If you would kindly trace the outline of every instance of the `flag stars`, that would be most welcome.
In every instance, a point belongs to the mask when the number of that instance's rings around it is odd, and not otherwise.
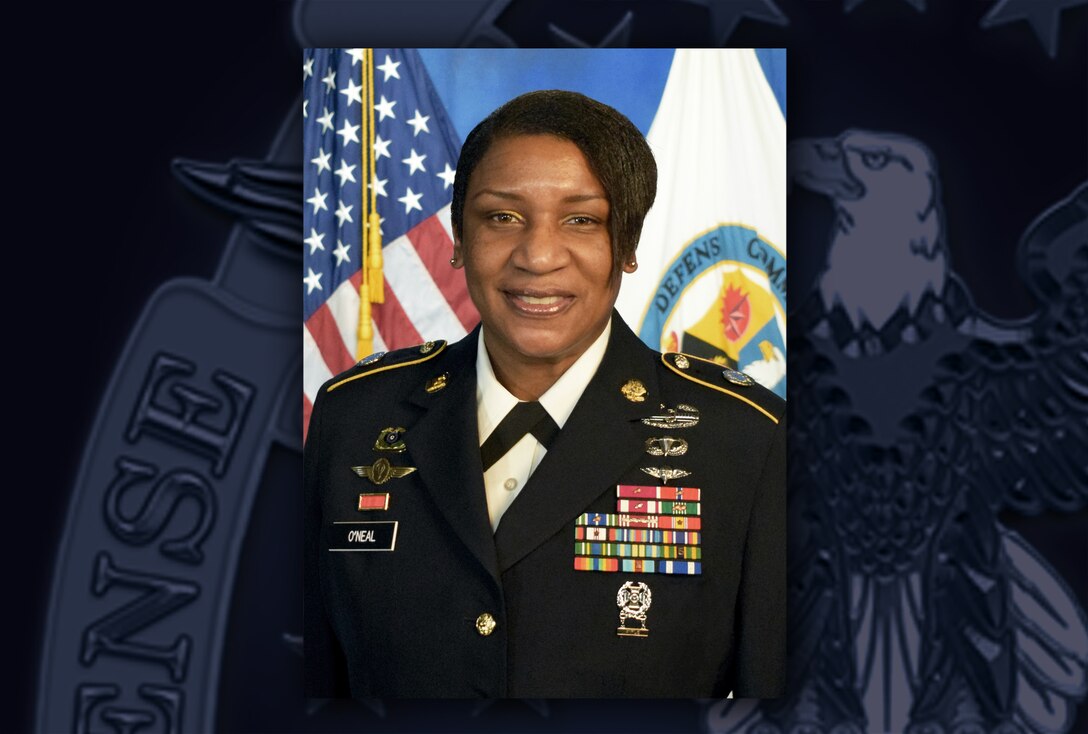
[[[388,81],[391,77],[400,79],[398,68],[402,62],[393,62],[390,56],[387,53],[384,64],[375,67],[384,73],[383,82]]]
[[[408,175],[410,175],[417,171],[425,172],[425,168],[422,162],[426,159],[427,155],[420,155],[412,148],[409,157],[410,158],[402,159],[402,163],[406,164],[409,168]]]
[[[340,177],[340,184],[342,188],[348,181],[355,182],[356,180],[353,174],[353,170],[357,166],[353,165],[348,165],[345,160],[341,160],[340,168],[334,174]]]
[[[320,175],[323,170],[327,170],[331,171],[330,161],[331,153],[325,153],[321,147],[316,158],[311,159],[311,163],[315,164],[317,168],[316,175],[321,176]]]
[[[321,193],[319,189],[315,187],[314,195],[305,201],[313,206],[313,214],[316,214],[318,211],[323,209],[327,211],[328,207],[326,203],[327,194]]]
[[[422,197],[422,193],[414,193],[409,186],[406,191],[406,195],[397,199],[397,201],[405,204],[405,213],[406,215],[414,209],[422,211],[422,208],[419,202]]]
[[[412,126],[414,130],[414,136],[418,136],[419,132],[430,132],[427,123],[429,116],[422,116],[420,111],[418,108],[413,119],[406,121],[408,125]]]
[[[375,141],[373,147],[374,148],[375,160],[385,157],[391,157],[389,150],[389,145],[391,144],[391,140],[383,140],[380,134],[375,136]]]
[[[336,73],[335,69],[330,68],[326,76],[322,80],[326,85],[329,92],[335,90],[335,81]]]
[[[355,79],[349,79],[347,87],[338,91],[345,96],[347,100],[347,105],[350,109],[352,102],[358,102],[362,105],[361,94],[362,87],[355,84]]]
[[[313,68],[314,60],[312,57],[305,60],[303,66],[304,80],[309,77],[313,75]]]
[[[443,180],[444,184],[444,190],[449,188],[454,183],[456,172],[456,170],[450,167],[449,163],[447,162],[443,171],[436,174],[436,176]]]
[[[358,48],[352,48],[347,51],[348,55],[352,57],[352,66],[363,61],[364,49]]]
[[[343,226],[344,222],[353,222],[353,220],[350,213],[353,208],[353,205],[346,205],[344,201],[341,200],[338,205],[335,215],[338,221],[338,226]]]
[[[358,125],[351,125],[349,121],[345,118],[342,128],[335,134],[342,136],[343,140],[343,146],[347,146],[351,142],[359,143],[360,141],[357,132],[361,127]]]
[[[317,123],[321,125],[323,134],[334,128],[333,119],[333,113],[326,108],[323,108],[323,115],[317,119]]]
[[[376,174],[372,177],[372,181],[367,187],[375,191],[377,196],[387,197],[385,186],[389,179],[379,179]]]
[[[325,250],[323,242],[324,233],[318,233],[315,228],[311,228],[311,235],[303,240],[310,248],[310,255],[313,255],[318,249]]]
[[[379,122],[384,121],[387,117],[396,119],[396,116],[392,108],[398,103],[395,101],[390,101],[386,99],[385,95],[381,95],[380,102],[373,107],[380,114]]]
[[[336,267],[338,267],[346,262],[350,262],[350,254],[346,245],[339,239],[337,241],[337,247],[334,249],[333,254],[336,258]]]
[[[303,280],[307,287],[307,296],[315,290],[323,290],[320,281],[322,274],[320,273],[315,273],[312,268],[308,268],[308,275]]]

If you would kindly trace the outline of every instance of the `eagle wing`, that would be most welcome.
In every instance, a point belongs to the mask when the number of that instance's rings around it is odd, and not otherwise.
[[[1031,515],[1047,510],[1073,512],[1088,506],[1088,270],[1088,183],[1043,215],[1028,231],[1020,245],[1020,270],[1041,307],[1033,317],[1017,324],[1006,324],[981,316],[963,327],[974,335],[966,350],[943,359],[932,387],[924,394],[924,402],[966,435],[977,458],[970,484],[984,492],[995,512],[1005,508]]]

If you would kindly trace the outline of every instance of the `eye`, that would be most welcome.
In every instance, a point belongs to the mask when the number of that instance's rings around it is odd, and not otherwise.
[[[861,154],[862,163],[868,168],[872,170],[878,170],[883,168],[888,164],[889,160],[888,154],[882,151],[863,151]]]
[[[596,218],[586,215],[577,215],[567,219],[568,223],[580,226],[587,226],[599,223]]]
[[[513,224],[519,221],[519,216],[511,212],[503,211],[495,212],[488,215],[488,219],[499,224]]]

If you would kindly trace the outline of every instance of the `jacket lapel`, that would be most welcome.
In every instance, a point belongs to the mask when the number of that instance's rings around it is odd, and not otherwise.
[[[448,375],[446,388],[427,394],[424,382],[409,397],[410,402],[423,409],[423,413],[409,429],[411,456],[418,470],[418,476],[449,525],[494,579],[498,580],[495,549],[487,509],[479,447],[476,408],[476,377],[475,360],[479,327],[460,341],[447,347],[450,352],[440,368]]]
[[[614,311],[608,347],[601,364],[554,443],[517,497],[502,517],[495,538],[500,574],[567,526],[593,501],[616,484],[622,474],[635,464],[645,448],[638,420],[656,411],[659,393],[654,353],[642,344]],[[644,402],[631,402],[621,394],[621,387],[632,378],[640,380],[648,390]],[[572,554],[574,538],[571,534]]]

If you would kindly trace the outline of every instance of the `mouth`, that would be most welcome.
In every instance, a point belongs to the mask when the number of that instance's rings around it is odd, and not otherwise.
[[[519,314],[532,317],[550,317],[555,316],[567,310],[574,301],[574,296],[568,293],[554,290],[540,290],[521,289],[517,290],[503,290],[502,292],[511,308]]]

